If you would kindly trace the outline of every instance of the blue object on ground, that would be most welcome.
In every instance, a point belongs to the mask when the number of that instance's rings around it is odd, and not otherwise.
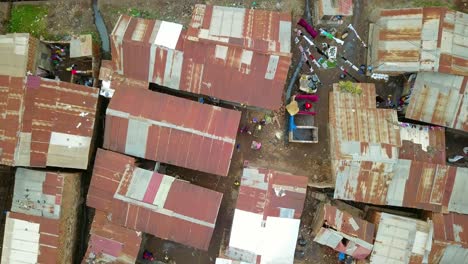
[[[338,256],[338,260],[340,261],[344,261],[346,258],[346,254],[340,252]]]

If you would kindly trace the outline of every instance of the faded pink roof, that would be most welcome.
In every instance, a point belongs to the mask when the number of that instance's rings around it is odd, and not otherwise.
[[[327,204],[323,207],[323,218],[319,223],[327,226],[321,226],[313,241],[326,245],[340,252],[345,253],[357,259],[364,259],[371,254],[373,244],[375,227],[374,224],[368,222],[360,218],[353,216],[345,211],[339,210],[337,207]],[[342,243],[342,237],[348,240],[347,244]],[[330,239],[330,237],[336,238],[340,237],[341,239]]]
[[[0,163],[11,166],[22,166],[43,167],[50,166],[85,169],[87,168],[91,142],[94,130],[95,115],[97,107],[98,89],[70,83],[46,79],[35,76],[29,76],[24,78],[5,76],[0,76]]]
[[[44,218],[46,217],[35,216],[12,212],[8,212],[6,218],[5,229],[3,241],[1,263],[15,263],[22,260],[26,260],[35,263],[42,264],[57,263],[60,250],[63,250],[59,242],[59,220]],[[19,250],[18,245],[22,245]]]
[[[227,176],[240,120],[241,112],[225,109],[220,107],[208,105],[177,97],[142,89],[132,89],[125,86],[116,91],[108,107],[106,115],[106,125],[104,141],[104,148],[139,157],[219,175]]]
[[[98,149],[87,200],[87,205],[112,215],[111,222],[134,230],[141,231],[199,249],[207,250],[211,239],[222,197],[221,193],[209,190],[169,176],[137,168],[135,164],[135,159],[124,155],[109,151]]]
[[[349,16],[353,15],[353,1],[351,0],[318,0],[315,4],[316,11],[320,20],[323,16],[335,16],[339,15],[344,16]],[[327,17],[323,20],[330,19]]]
[[[133,230],[113,224],[107,218],[106,214],[97,210],[96,211],[91,228],[87,251],[82,261],[83,264],[88,263],[93,260],[102,263],[111,263],[132,264],[136,262],[142,238],[141,239],[141,234]]]
[[[181,33],[174,49],[169,48],[156,44],[158,35],[167,35],[162,26],[165,22],[121,16],[114,28],[111,37],[113,68],[116,72],[132,79],[151,82],[173,89],[206,95],[228,101],[275,110],[282,106],[282,96],[291,60],[290,42],[291,30],[291,18],[289,14],[267,11],[205,5],[196,5],[189,28]]]

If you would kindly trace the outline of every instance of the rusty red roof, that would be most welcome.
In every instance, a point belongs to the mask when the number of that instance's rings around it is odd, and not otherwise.
[[[211,96],[220,99],[275,110],[282,105],[282,94],[291,61],[290,45],[291,27],[291,16],[283,13],[227,7],[197,5],[187,32],[181,32],[173,49],[159,45],[158,35],[171,35],[164,30],[163,24],[169,22],[139,19],[125,16],[120,17],[111,35],[113,68],[116,72],[132,79],[151,82],[173,89]]]
[[[106,113],[106,125],[104,143],[104,148],[139,157],[224,176],[228,174],[241,114],[240,112],[204,104],[181,98],[147,90],[122,87],[113,96]]]
[[[370,25],[369,40],[368,65],[374,65],[373,72],[393,74],[424,71],[463,75],[468,76],[468,61],[466,56],[468,49],[465,38],[466,25],[468,24],[468,14],[456,11],[443,7],[427,7],[423,8],[415,8],[382,10],[376,23]]]
[[[349,93],[339,91],[335,85],[334,91],[330,93],[330,135],[333,167],[332,171],[336,179],[335,198],[384,205],[400,206],[423,209],[436,212],[455,212],[464,213],[468,212],[468,207],[461,203],[463,190],[468,184],[463,179],[468,173],[468,168],[459,168],[445,165],[445,137],[443,128],[417,125],[397,122],[396,111],[385,109],[375,109],[375,102],[367,105],[367,98],[375,98],[375,91],[368,95],[365,88],[362,95],[353,95]]]
[[[229,246],[226,252],[226,256],[252,263],[289,263],[293,261],[298,232],[307,189],[307,177],[293,175],[286,173],[263,168],[249,167],[244,168],[230,237]]]
[[[112,223],[126,227],[134,230],[141,231],[199,249],[207,250],[211,239],[222,197],[221,193],[209,190],[169,176],[137,168],[135,164],[135,159],[124,155],[109,151],[98,149],[86,205],[105,212],[110,216]]]
[[[461,263],[466,260],[466,256],[468,253],[468,215],[464,215],[452,213],[450,214],[432,214],[432,219],[434,228],[432,249],[430,256],[430,263],[447,263],[443,261],[451,260],[454,263]]]
[[[1,263],[36,263],[40,264],[59,263],[59,252],[66,249],[61,245],[59,239],[59,221],[54,219],[50,219],[43,217],[27,215],[20,213],[8,212],[5,225],[5,229],[3,241]]]
[[[94,88],[32,76],[24,78],[0,76],[0,108],[1,112],[0,133],[0,163],[12,166],[26,166],[43,167],[50,166],[86,169],[87,165],[94,128],[95,116],[97,105],[98,90]]]
[[[417,76],[413,87],[409,104],[405,116],[411,119],[448,127],[468,132],[468,76],[461,76],[439,73],[424,73],[420,72]]]
[[[323,219],[319,219],[320,228],[313,241],[326,245],[340,252],[345,253],[357,259],[364,259],[371,254],[373,244],[375,227],[374,224],[368,222],[360,218],[352,216],[352,215],[345,211],[340,210],[336,207],[328,204],[323,205]],[[349,241],[346,244],[342,242],[343,237]]]
[[[141,234],[136,231],[123,227],[114,224],[109,221],[105,213],[97,210],[96,211],[91,228],[87,251],[86,252],[82,262],[83,264],[88,263],[91,261],[95,261],[101,263],[123,263],[132,264],[136,262],[142,238],[141,239]]]

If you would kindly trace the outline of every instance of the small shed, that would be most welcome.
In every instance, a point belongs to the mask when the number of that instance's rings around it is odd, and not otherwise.
[[[338,25],[343,23],[343,18],[353,15],[353,0],[318,0],[314,2],[315,24],[331,24]]]

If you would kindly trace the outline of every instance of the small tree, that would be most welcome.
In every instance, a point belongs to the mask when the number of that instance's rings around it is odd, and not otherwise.
[[[353,83],[350,81],[340,81],[338,84],[339,87],[341,91],[350,92],[348,93],[357,94],[359,95],[362,94],[362,88],[355,83]]]

